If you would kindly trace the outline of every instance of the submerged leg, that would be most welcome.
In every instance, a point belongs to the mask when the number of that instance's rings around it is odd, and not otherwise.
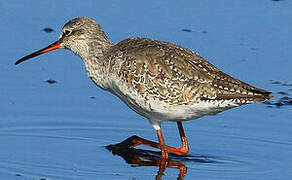
[[[130,144],[129,145],[134,147],[139,145],[143,145],[150,146],[152,147],[161,149],[162,154],[162,158],[168,158],[168,152],[178,155],[184,155],[188,153],[189,152],[189,148],[188,144],[184,131],[183,127],[181,122],[177,122],[178,127],[182,144],[181,147],[177,148],[176,148],[169,146],[166,145],[165,142],[162,132],[160,128],[156,128],[157,135],[158,137],[159,143],[148,140],[137,136],[133,136],[124,141],[125,142],[129,143],[130,140]]]

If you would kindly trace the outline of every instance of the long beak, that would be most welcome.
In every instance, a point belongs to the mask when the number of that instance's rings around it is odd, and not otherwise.
[[[15,62],[15,66],[16,65],[22,62],[34,57],[50,51],[61,48],[61,41],[59,40],[46,47],[40,50],[33,53],[22,58]]]

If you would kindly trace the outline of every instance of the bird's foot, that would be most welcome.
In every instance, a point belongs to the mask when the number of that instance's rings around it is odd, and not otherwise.
[[[118,147],[129,148],[137,146],[137,139],[141,138],[135,135],[132,136],[119,143],[118,143],[114,145]]]

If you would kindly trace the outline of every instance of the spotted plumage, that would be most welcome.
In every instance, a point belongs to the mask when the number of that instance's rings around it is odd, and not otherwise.
[[[224,73],[197,54],[181,46],[166,42],[143,38],[129,38],[111,47],[104,57],[104,61],[108,61],[107,68],[108,74],[111,79],[110,90],[123,99],[132,108],[139,113],[154,121],[173,120],[189,120],[210,114],[214,114],[239,105],[264,101],[268,98],[270,93],[254,87],[240,81]],[[179,116],[166,117],[165,113],[170,113],[175,112],[178,114],[183,113]],[[143,110],[148,112],[141,112],[141,106]],[[183,114],[187,115],[184,118]],[[195,113],[191,115],[188,113]]]
[[[61,48],[68,49],[80,56],[84,63],[88,74],[94,83],[103,89],[111,92],[117,96],[135,111],[148,119],[152,124],[158,135],[159,143],[152,142],[141,138],[135,137],[133,141],[133,146],[144,144],[162,149],[162,158],[168,158],[167,152],[179,154],[186,154],[188,151],[188,146],[181,122],[180,121],[195,119],[207,115],[213,115],[234,107],[250,103],[263,102],[274,96],[271,93],[266,91],[252,86],[234,78],[224,73],[197,54],[188,49],[172,43],[144,38],[132,38],[126,39],[116,44],[112,43],[98,24],[93,19],[82,17],[71,20],[66,25],[65,23],[58,41],[45,48],[20,59],[15,63],[17,64],[28,59],[55,49]],[[174,148],[166,146],[160,129],[162,121],[177,121],[178,126],[182,142],[182,147],[178,148]]]

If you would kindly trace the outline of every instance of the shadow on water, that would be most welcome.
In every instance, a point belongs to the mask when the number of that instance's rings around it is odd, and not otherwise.
[[[129,164],[133,167],[150,166],[155,166],[159,167],[157,172],[156,179],[161,179],[165,172],[166,168],[175,168],[179,170],[178,179],[183,179],[187,172],[187,167],[184,162],[207,163],[216,163],[218,162],[212,159],[216,158],[211,156],[197,155],[195,156],[191,155],[187,155],[181,156],[173,154],[168,154],[171,156],[167,160],[161,158],[161,152],[157,151],[138,149],[132,147],[130,141],[131,137],[117,144],[112,144],[104,147],[108,150],[114,155],[117,155],[121,157]]]

